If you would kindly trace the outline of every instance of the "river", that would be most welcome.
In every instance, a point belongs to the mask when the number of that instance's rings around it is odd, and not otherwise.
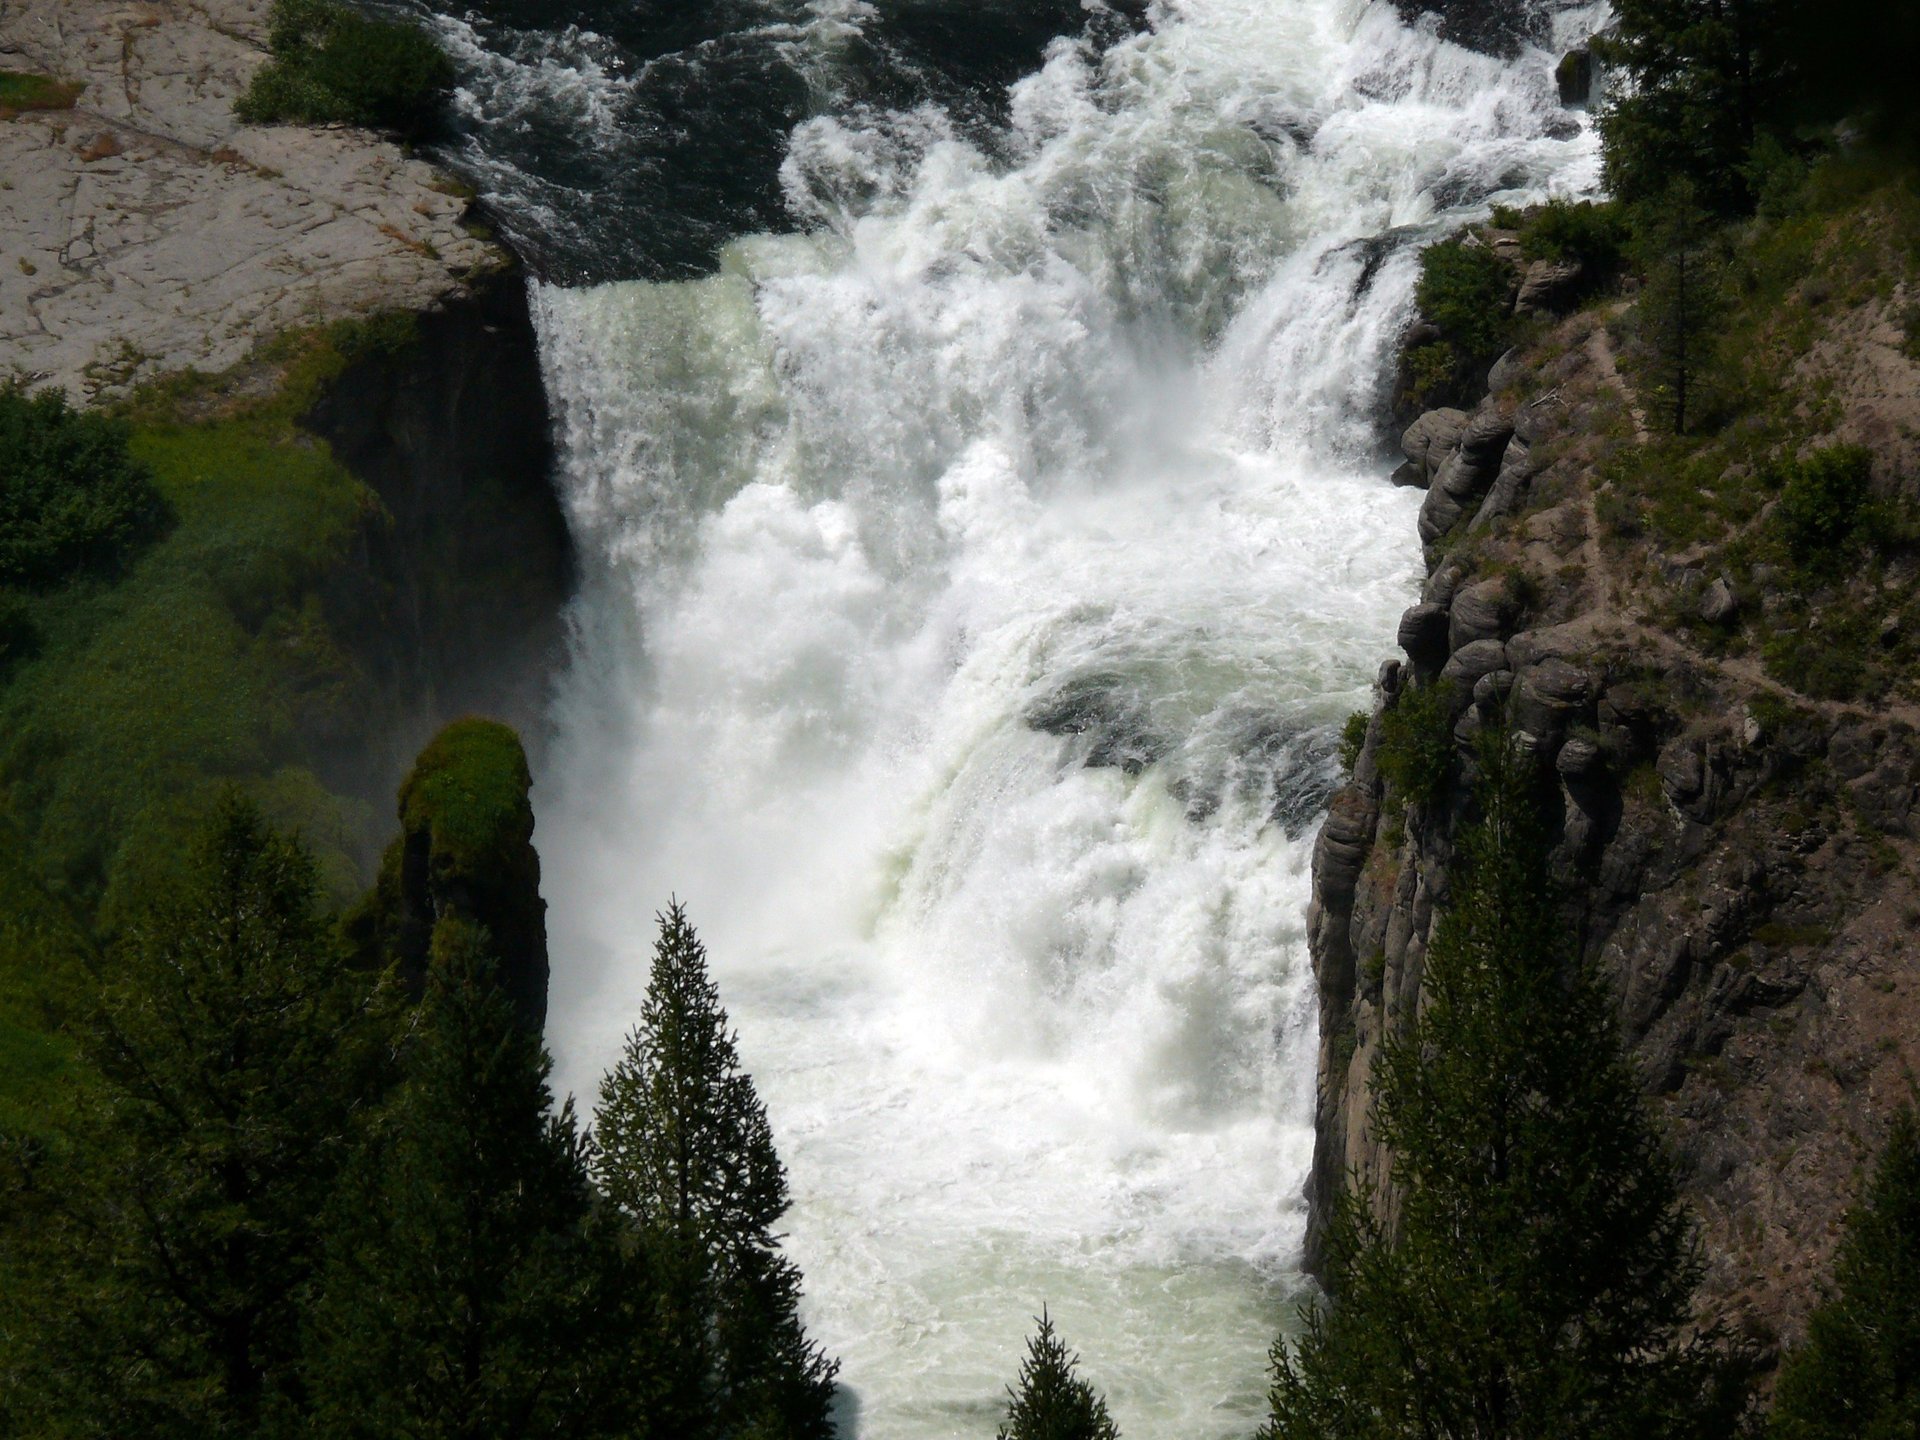
[[[1316,1013],[1303,927],[1312,836],[1337,776],[1338,727],[1367,691],[1417,579],[1416,493],[1392,488],[1382,420],[1394,344],[1410,316],[1418,246],[1495,203],[1591,189],[1598,162],[1590,129],[1557,103],[1548,49],[1506,64],[1452,47],[1363,0],[1163,0],[1148,7],[841,0],[537,5],[498,2],[439,19],[462,68],[461,129],[443,154],[476,180],[540,275],[533,295],[583,579],[536,799],[555,968],[549,1034],[562,1085],[587,1100],[639,1007],[657,908],[677,894],[701,931],[791,1177],[790,1250],[805,1271],[810,1332],[844,1363],[846,1429],[873,1440],[991,1435],[1033,1317],[1045,1304],[1131,1440],[1247,1436],[1262,1416],[1266,1350],[1300,1292],[1301,1187],[1311,1155]],[[1588,5],[1558,17],[1562,41],[1585,35],[1602,13]]]

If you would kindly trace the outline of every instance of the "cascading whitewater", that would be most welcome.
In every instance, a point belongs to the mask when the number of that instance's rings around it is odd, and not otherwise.
[[[1302,921],[1312,829],[1334,779],[1337,723],[1359,705],[1415,575],[1414,496],[1386,484],[1377,428],[1392,344],[1408,317],[1417,243],[1479,206],[1592,184],[1594,146],[1556,105],[1544,52],[1507,66],[1442,45],[1359,0],[1183,0],[1106,47],[1064,38],[1013,92],[990,145],[942,109],[831,108],[792,132],[780,180],[804,233],[738,237],[705,278],[535,291],[549,386],[561,417],[566,498],[586,572],[539,815],[556,961],[550,1034],[565,1084],[587,1097],[639,1006],[656,908],[677,892],[701,929],[793,1179],[792,1252],[806,1273],[811,1331],[840,1357],[860,1434],[877,1438],[989,1434],[1032,1316],[1047,1303],[1133,1440],[1246,1434],[1259,1420],[1266,1348],[1293,1292],[1310,1147],[1315,1027]]]

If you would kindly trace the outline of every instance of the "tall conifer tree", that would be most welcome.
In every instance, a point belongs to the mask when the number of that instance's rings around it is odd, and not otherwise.
[[[1070,1353],[1054,1329],[1044,1308],[1035,1334],[1030,1337],[1016,1387],[1009,1387],[1007,1417],[998,1430],[997,1440],[1119,1440],[1119,1434],[1103,1400],[1090,1383],[1076,1374],[1078,1357]]]
[[[33,1175],[37,1213],[32,1231],[6,1227],[8,1238],[33,1242],[18,1271],[34,1282],[7,1297],[0,1379],[15,1387],[14,1402],[53,1434],[259,1440],[298,1409],[299,1302],[321,1250],[320,1219],[376,1085],[384,1032],[374,1008],[374,978],[351,971],[319,905],[315,864],[298,843],[271,830],[252,806],[232,799],[216,812],[192,862],[187,887],[151,908],[118,948],[88,1050],[100,1080],[82,1102],[75,1127],[48,1147]]]
[[[1376,1132],[1391,1150],[1397,1217],[1383,1221],[1376,1194],[1351,1189],[1332,1218],[1327,1245],[1331,1308],[1315,1309],[1295,1347],[1277,1343],[1267,1440],[1541,1440],[1645,1440],[1730,1434],[1739,1399],[1709,1341],[1688,1337],[1700,1264],[1672,1174],[1623,1055],[1610,997],[1600,978],[1572,954],[1547,869],[1526,767],[1499,742],[1483,749],[1482,818],[1465,839],[1452,902],[1438,924],[1425,964],[1423,1005],[1385,1044],[1375,1100]]]
[[[765,1110],[744,1070],[700,942],[677,901],[663,916],[640,1022],[604,1083],[595,1118],[596,1178],[607,1199],[628,1217],[661,1278],[662,1294],[654,1341],[670,1374],[658,1413],[669,1432],[690,1439],[738,1440],[749,1435],[774,1440],[827,1440],[836,1367],[806,1338],[798,1317],[800,1272],[780,1251],[775,1225],[790,1205],[784,1169],[775,1152]]]
[[[445,918],[436,928],[425,994],[405,1061],[405,1077],[341,1190],[336,1228],[311,1327],[309,1369],[319,1434],[344,1440],[530,1440],[639,1435],[651,1391],[644,1355],[621,1331],[636,1297],[620,1286],[647,1285],[645,1272],[619,1265],[613,1243],[593,1230],[584,1146],[568,1106],[554,1113],[547,1078],[551,1064],[498,985],[483,931]]]
[[[1849,1217],[1834,1269],[1838,1292],[1812,1316],[1807,1342],[1782,1365],[1769,1434],[1772,1440],[1907,1440],[1920,1433],[1920,1126],[1910,1108],[1899,1112],[1864,1198]]]

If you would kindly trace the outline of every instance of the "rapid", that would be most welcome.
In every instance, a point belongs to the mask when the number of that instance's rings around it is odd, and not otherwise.
[[[1131,1440],[1246,1436],[1262,1418],[1266,1351],[1297,1297],[1318,1038],[1304,923],[1313,832],[1337,778],[1340,722],[1361,706],[1417,579],[1416,493],[1392,488],[1382,430],[1395,344],[1410,316],[1419,245],[1492,204],[1592,189],[1598,162],[1586,119],[1559,106],[1548,49],[1505,63],[1442,44],[1376,0],[1163,0],[1144,12],[1091,5],[1006,30],[972,69],[937,63],[972,8],[816,0],[728,6],[728,21],[637,53],[592,26],[440,20],[463,65],[463,161],[543,268],[533,298],[582,579],[536,798],[554,966],[549,1035],[562,1086],[588,1104],[644,993],[655,911],[677,894],[701,932],[791,1177],[790,1252],[805,1271],[809,1331],[843,1363],[846,1432],[877,1440],[991,1435],[1034,1317],[1046,1306]],[[699,190],[658,87],[686,99],[725,72],[729,100],[677,134],[741,167],[677,230],[674,197]],[[1556,17],[1561,40],[1584,38],[1603,12],[1584,5]]]

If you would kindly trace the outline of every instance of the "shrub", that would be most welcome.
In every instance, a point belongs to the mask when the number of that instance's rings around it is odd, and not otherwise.
[[[1795,561],[1803,565],[1820,565],[1832,562],[1846,543],[1855,537],[1868,517],[1871,452],[1856,446],[1833,446],[1818,451],[1789,468],[1779,478],[1782,488],[1772,518]]]
[[[58,391],[30,398],[17,390],[0,390],[0,583],[44,588],[83,570],[115,567],[163,525],[167,513],[146,469],[129,456],[127,427],[100,416],[71,410]]]
[[[1424,688],[1403,690],[1394,704],[1383,713],[1381,739],[1376,753],[1380,775],[1410,804],[1429,805],[1441,795],[1451,771],[1454,754],[1452,723],[1454,687],[1446,681]]]
[[[269,36],[273,60],[257,74],[235,111],[247,123],[357,124],[413,137],[430,129],[453,79],[452,64],[429,32],[416,23],[370,19],[336,0],[274,0]]]
[[[1437,326],[1466,363],[1495,357],[1508,345],[1513,279],[1508,265],[1484,246],[1454,239],[1431,247],[1421,256],[1421,273],[1415,297],[1422,314]]]
[[[1606,272],[1619,262],[1627,230],[1619,208],[1610,204],[1555,200],[1540,209],[1527,223],[1521,237],[1523,252],[1531,258],[1559,261],[1578,260],[1591,271]]]
[[[1342,727],[1340,746],[1340,757],[1343,770],[1351,776],[1363,748],[1370,722],[1370,712],[1363,709],[1354,712],[1348,716]]]

